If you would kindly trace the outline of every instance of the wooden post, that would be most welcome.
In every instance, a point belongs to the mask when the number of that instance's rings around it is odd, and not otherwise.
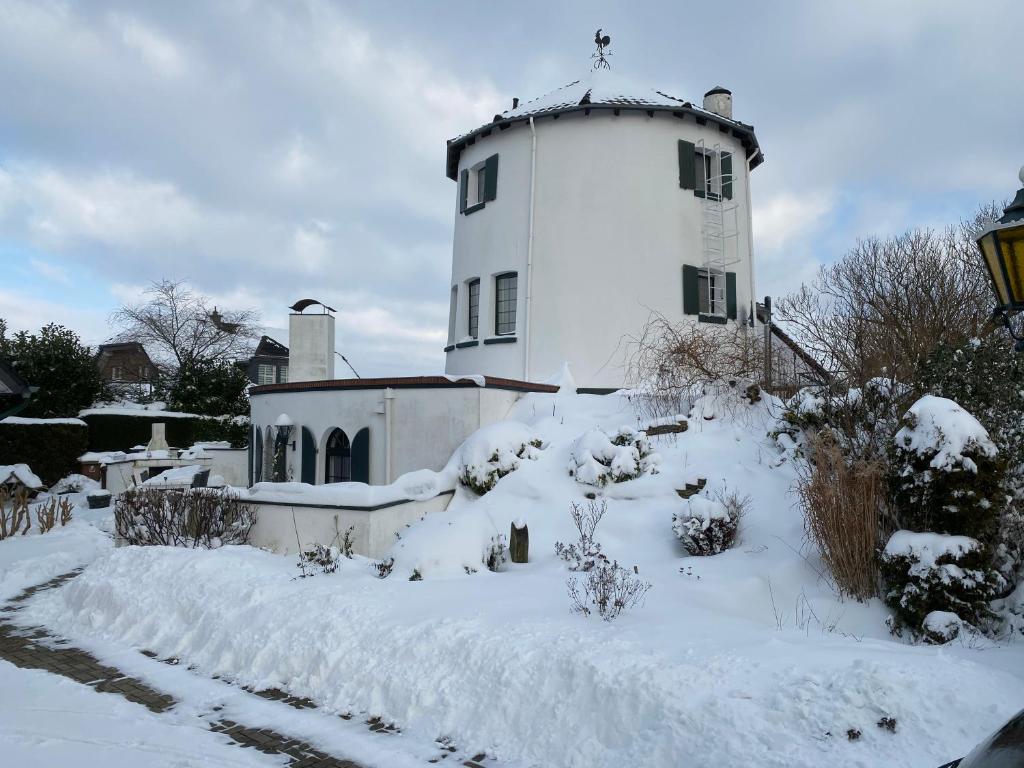
[[[528,563],[529,541],[528,527],[524,521],[513,521],[511,525],[510,538],[510,554],[512,563]],[[517,527],[517,522],[522,522],[521,527]]]

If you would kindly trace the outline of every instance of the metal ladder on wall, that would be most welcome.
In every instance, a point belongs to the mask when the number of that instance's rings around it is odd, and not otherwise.
[[[698,163],[698,175],[703,178],[704,196],[702,200],[701,227],[703,254],[703,268],[708,275],[709,307],[725,307],[726,287],[725,273],[728,267],[740,262],[739,246],[738,203],[723,198],[722,191],[727,183],[735,190],[733,172],[723,173],[722,157],[732,157],[732,153],[725,151],[719,143],[708,147],[702,138],[697,143]]]

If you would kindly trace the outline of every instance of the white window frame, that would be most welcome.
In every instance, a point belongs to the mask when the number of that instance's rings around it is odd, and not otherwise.
[[[260,363],[257,367],[257,385],[273,384],[276,383],[276,377],[277,367],[272,364]]]
[[[697,279],[699,303],[699,314],[704,316],[727,317],[727,282],[726,273],[722,270],[706,268],[699,268],[697,275]]]

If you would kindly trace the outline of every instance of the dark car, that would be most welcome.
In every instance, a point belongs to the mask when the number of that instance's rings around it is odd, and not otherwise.
[[[945,764],[939,768],[1024,768],[1024,710],[1022,710],[999,729],[973,749],[966,757]]]

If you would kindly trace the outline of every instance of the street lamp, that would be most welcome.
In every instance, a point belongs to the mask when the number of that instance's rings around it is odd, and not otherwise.
[[[993,318],[1003,323],[1015,341],[1015,351],[1024,352],[1024,337],[1016,333],[1011,324],[1011,317],[1024,310],[1024,185],[1009,206],[1005,209],[1002,217],[981,232],[977,238],[977,243],[992,281],[997,300]],[[1019,174],[1023,186],[1024,184],[1024,167]]]

